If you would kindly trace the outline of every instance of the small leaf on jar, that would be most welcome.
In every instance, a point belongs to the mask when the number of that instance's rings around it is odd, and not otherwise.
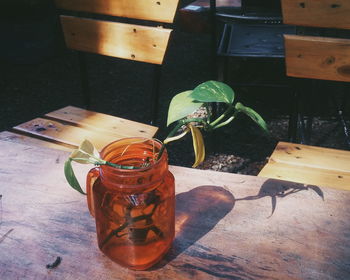
[[[85,194],[85,193],[80,186],[80,185],[76,177],[72,168],[71,161],[73,160],[69,159],[65,162],[64,167],[64,172],[66,179],[72,188],[83,194]]]

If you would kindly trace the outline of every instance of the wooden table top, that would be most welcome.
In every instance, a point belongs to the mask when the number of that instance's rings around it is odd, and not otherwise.
[[[20,144],[0,140],[0,194],[2,198],[2,212],[0,228],[0,279],[350,279],[350,210],[350,192],[313,186],[308,186],[266,178],[192,169],[172,166],[171,170],[176,178],[176,238],[169,254],[158,265],[147,271],[135,272],[119,266],[111,261],[101,253],[97,246],[94,220],[89,214],[84,196],[71,189],[65,181],[63,173],[63,164],[68,155],[66,151]],[[89,167],[82,165],[75,165],[81,183]],[[45,266],[54,262],[57,257],[62,257],[61,263],[51,270]]]

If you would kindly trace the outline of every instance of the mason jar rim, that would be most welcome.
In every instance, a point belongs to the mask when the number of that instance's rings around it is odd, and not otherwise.
[[[127,140],[135,139],[135,140],[139,139],[140,140],[146,140],[143,142],[149,141],[153,141],[158,144],[159,144],[159,152],[161,148],[163,144],[164,143],[160,140],[155,138],[135,137],[124,137],[126,138],[121,138],[106,145],[100,152],[101,158],[105,160],[105,158],[109,153],[113,151],[113,150],[106,154],[105,153],[107,152],[108,148],[111,148],[111,146],[117,143]],[[159,165],[164,159],[167,153],[167,151],[165,147],[164,148],[163,152],[160,158],[155,162],[149,166],[143,167],[142,168],[128,169],[116,168],[108,166],[103,166],[111,170],[110,168],[111,168],[120,172],[120,171],[125,172],[135,172],[135,171],[139,172],[146,171]],[[134,143],[137,144],[139,143]]]

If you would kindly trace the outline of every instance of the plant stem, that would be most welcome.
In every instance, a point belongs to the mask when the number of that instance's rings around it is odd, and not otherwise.
[[[218,123],[228,115],[229,115],[229,113],[235,108],[231,105],[229,105],[229,106],[223,114],[221,115],[215,120],[212,123],[208,124],[212,127],[215,127]]]
[[[224,126],[228,124],[234,120],[238,114],[240,112],[236,111],[232,114],[232,116],[228,118],[228,119],[221,123],[220,123],[213,127],[213,130]]]
[[[106,165],[117,168],[122,169],[140,169],[140,167],[132,166],[127,166],[116,164],[106,161],[105,160],[105,165]]]
[[[184,125],[183,121],[179,121],[176,126],[175,126],[173,130],[172,129],[166,138],[168,138],[174,136],[176,132],[180,129],[182,125]],[[158,161],[160,159],[165,148],[165,144],[163,143],[157,157],[156,161]]]
[[[174,136],[179,129],[184,125],[188,123],[194,122],[198,122],[204,124],[205,128],[208,124],[201,118],[193,118],[189,119],[183,119],[179,121],[178,122],[176,126],[170,132],[167,136],[166,139]],[[160,159],[165,148],[165,144],[163,143],[161,148],[158,154],[157,161]]]

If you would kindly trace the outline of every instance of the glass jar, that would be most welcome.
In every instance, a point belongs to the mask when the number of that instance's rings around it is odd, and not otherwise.
[[[168,157],[165,149],[159,161],[155,160],[162,145],[158,140],[139,138],[126,138],[114,142],[106,146],[101,152],[101,158],[110,162],[126,166],[135,166],[139,169],[120,169],[104,165],[89,171],[87,178],[87,196],[90,213],[95,217],[98,243],[100,249],[104,254],[117,263],[128,268],[139,270],[147,269],[156,263],[164,256],[171,246],[174,236],[175,204],[174,177],[168,169]]]

